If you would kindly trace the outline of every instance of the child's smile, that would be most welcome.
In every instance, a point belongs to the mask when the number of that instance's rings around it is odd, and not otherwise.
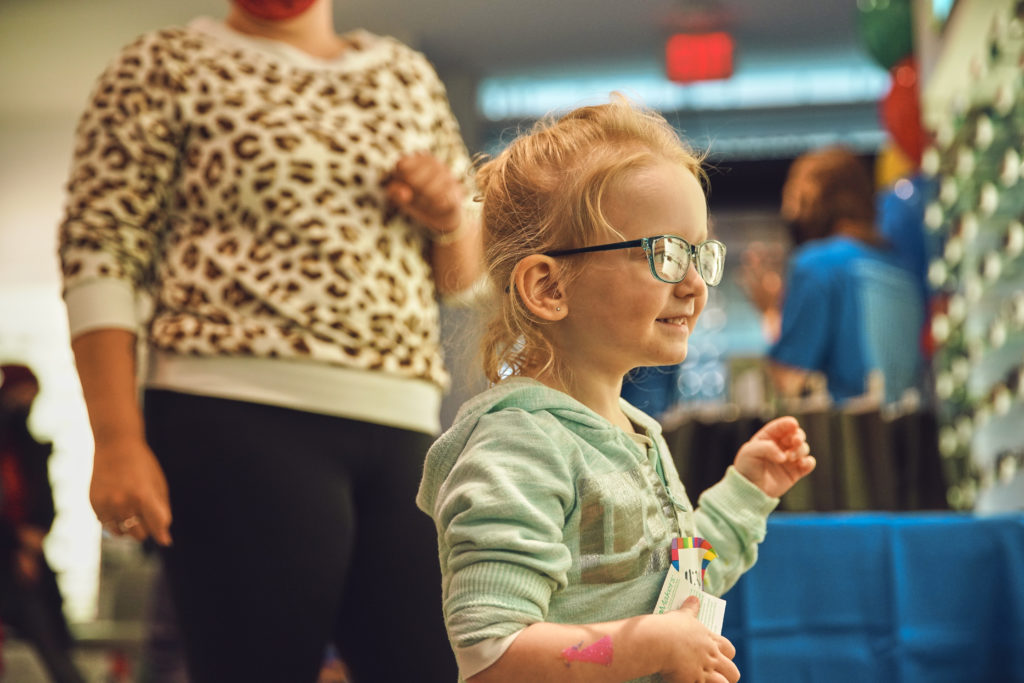
[[[687,316],[679,316],[681,317],[665,318],[658,318],[657,321],[661,323],[679,327],[686,327],[688,330],[687,320]]]

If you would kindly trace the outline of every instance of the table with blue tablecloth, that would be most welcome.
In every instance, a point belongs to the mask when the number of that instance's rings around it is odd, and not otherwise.
[[[1024,682],[1024,514],[981,517],[962,513],[775,513],[770,519],[758,562],[725,597],[727,604],[723,634],[735,644],[743,683],[971,683],[983,681]]]

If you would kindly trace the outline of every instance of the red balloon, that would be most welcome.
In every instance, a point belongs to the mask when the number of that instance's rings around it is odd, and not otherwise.
[[[922,124],[918,70],[915,60],[910,56],[894,64],[890,71],[892,83],[888,92],[880,102],[880,117],[884,127],[903,154],[914,164],[915,168],[919,167],[924,149],[927,144],[927,135]]]

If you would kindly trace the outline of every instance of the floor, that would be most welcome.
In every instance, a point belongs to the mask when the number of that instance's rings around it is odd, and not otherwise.
[[[7,639],[4,643],[3,654],[3,672],[0,676],[0,681],[7,683],[51,683],[45,669],[30,646],[23,641]],[[96,650],[76,652],[75,660],[88,683],[120,683],[135,680],[130,677],[120,678],[113,674],[117,663],[108,653]]]

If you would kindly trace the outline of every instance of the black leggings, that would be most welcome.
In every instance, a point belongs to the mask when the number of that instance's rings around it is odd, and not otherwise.
[[[173,518],[173,544],[163,556],[194,683],[266,682],[299,683],[315,682],[327,643],[333,639],[353,675],[353,683],[455,681],[458,675],[443,625],[435,534],[431,520],[415,507],[414,499],[431,437],[421,433],[260,404],[150,390],[145,401],[147,438],[167,475]]]

